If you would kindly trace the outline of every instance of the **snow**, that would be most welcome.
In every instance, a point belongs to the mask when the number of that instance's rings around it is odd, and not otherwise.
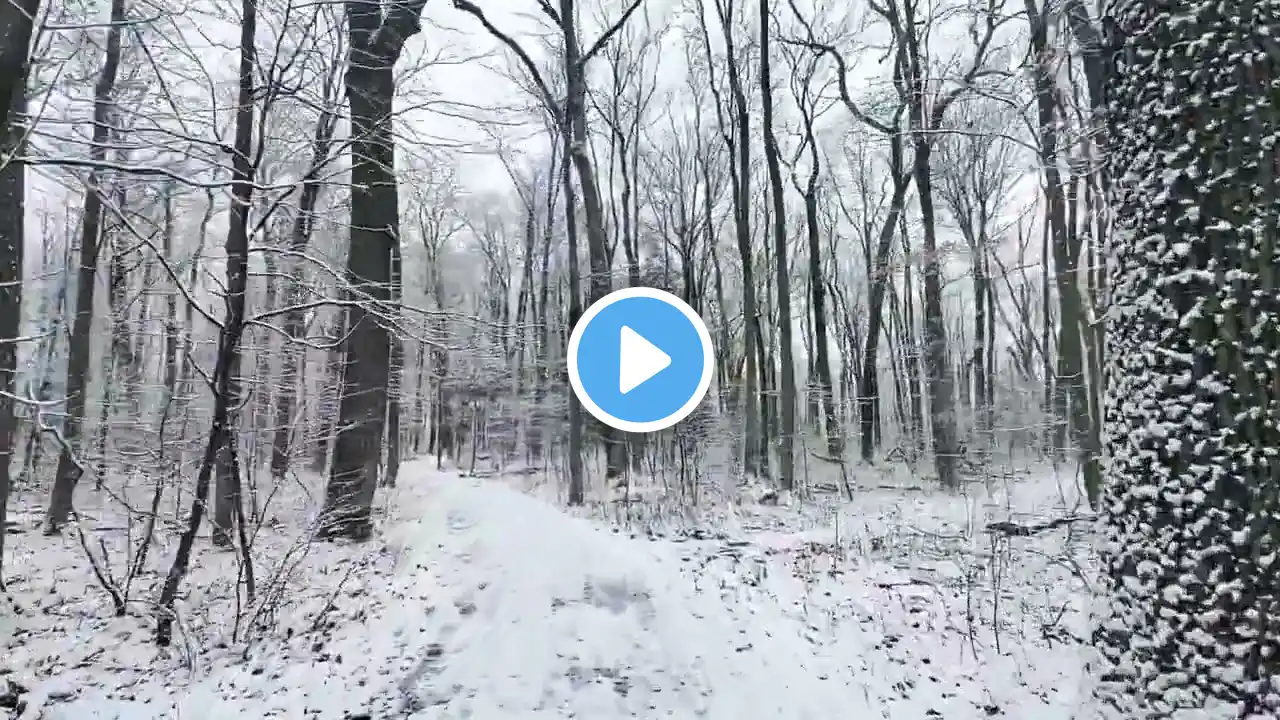
[[[208,549],[198,556],[183,604],[179,647],[162,654],[150,645],[150,619],[143,605],[125,618],[113,618],[73,536],[46,539],[34,531],[11,537],[12,606],[0,609],[0,696],[7,678],[27,689],[25,720],[293,718],[581,718],[676,718],[818,720],[845,717],[905,720],[1007,717],[1068,720],[1079,690],[1087,595],[1087,543],[1079,523],[1023,538],[983,532],[988,521],[1064,516],[1072,509],[1048,471],[951,496],[901,484],[857,487],[852,504],[810,498],[784,507],[741,504],[711,532],[651,534],[597,519],[612,509],[598,506],[576,515],[539,498],[521,474],[478,478],[411,461],[386,506],[380,540],[358,545],[306,543],[282,505],[279,522],[259,538],[260,576],[282,588],[247,644],[230,641],[235,557]],[[306,513],[305,498],[288,512]]]

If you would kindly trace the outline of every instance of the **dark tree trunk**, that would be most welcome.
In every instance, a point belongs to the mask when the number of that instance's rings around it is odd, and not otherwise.
[[[23,265],[25,242],[25,163],[13,160],[0,166],[0,593],[5,589],[3,566],[5,536],[7,528],[7,508],[11,485],[10,468],[17,428],[16,408],[12,395],[17,388],[17,338],[20,334],[22,317]],[[9,88],[8,110],[4,116],[5,125],[0,125],[0,154],[9,157],[19,145],[24,134],[26,100],[25,64],[13,71],[22,74],[17,84],[0,86]],[[4,9],[0,5],[0,13],[11,12],[14,6]]]
[[[780,424],[777,443],[779,467],[778,484],[781,489],[788,491],[795,487],[795,461],[794,457],[797,399],[793,343],[790,275],[785,200],[778,146],[773,127],[773,103],[769,46],[770,34],[770,0],[760,0],[760,85],[763,99],[762,128],[772,204],[772,224],[778,312],[779,376],[778,415]]]
[[[10,0],[0,5],[0,97],[5,99],[0,105],[0,128],[11,128],[12,116],[21,116],[26,114],[26,89],[29,73],[29,52],[34,29],[34,20],[40,13],[41,0]]]
[[[252,205],[255,170],[251,157],[255,109],[254,98],[256,61],[255,47],[257,16],[256,0],[244,0],[242,6],[237,108],[233,152],[232,203],[226,243],[226,311],[223,319],[212,380],[214,399],[212,424],[196,481],[195,496],[171,566],[164,581],[156,607],[157,619],[156,642],[161,648],[171,644],[177,594],[190,564],[192,550],[202,522],[219,453],[231,446],[229,465],[238,482],[239,469],[236,465],[233,442],[232,409],[235,398],[233,379],[240,362],[241,342],[245,326],[246,291],[248,282],[249,216]],[[254,581],[251,564],[245,567],[251,605]],[[248,558],[244,522],[241,515],[239,525],[242,549]]]
[[[407,39],[421,30],[420,17],[425,0],[381,4],[348,0],[346,12],[350,49],[345,81],[352,123],[352,158],[351,227],[347,266],[349,296],[360,301],[347,306],[343,364],[344,378],[338,413],[340,426],[335,438],[320,536],[364,540],[372,535],[372,504],[378,481],[391,372],[391,340],[383,319],[390,311],[394,256],[399,242],[399,205],[393,131],[395,78],[393,69]]]
[[[66,444],[60,455],[45,521],[45,534],[57,534],[73,511],[74,491],[82,473],[81,461],[71,454],[79,451],[79,441],[82,434],[88,386],[97,268],[99,261],[104,210],[100,169],[91,168],[88,175],[81,225],[79,266],[77,275],[76,310],[69,342],[66,383],[67,401],[63,433]],[[111,136],[111,112],[121,53],[121,36],[125,13],[125,0],[112,0],[104,60],[95,85],[92,138],[89,158],[96,164],[105,163],[108,157],[108,143]]]
[[[1280,544],[1280,424],[1280,390],[1275,363],[1280,354],[1280,295],[1277,288],[1277,232],[1280,221],[1280,186],[1274,141],[1280,130],[1280,58],[1273,41],[1280,33],[1280,16],[1261,5],[1180,1],[1161,3],[1119,0],[1109,6],[1118,27],[1117,67],[1108,79],[1111,197],[1115,220],[1112,306],[1107,334],[1110,363],[1106,395],[1108,476],[1101,501],[1103,606],[1091,639],[1095,650],[1092,718],[1143,720],[1187,716],[1257,718],[1280,717],[1280,614],[1280,577],[1272,560]]]
[[[813,369],[818,385],[817,397],[824,415],[828,454],[833,458],[843,456],[844,440],[838,412],[836,407],[829,351],[826,286],[820,239],[818,189],[821,166],[819,147],[813,133],[812,116],[806,107],[803,111],[804,122],[803,126],[810,157],[811,169],[803,190],[806,224],[806,236],[808,247],[813,340]],[[815,424],[819,418],[813,417]]]

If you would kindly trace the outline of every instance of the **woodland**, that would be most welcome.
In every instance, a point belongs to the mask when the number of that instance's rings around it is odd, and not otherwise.
[[[1280,582],[1267,568],[1280,537],[1280,396],[1274,145],[1280,138],[1280,10],[1271,4],[1060,0],[619,0],[346,0],[342,1],[9,0],[0,14],[0,268],[0,594],[22,595],[12,564],[55,541],[72,547],[86,592],[105,599],[104,614],[143,618],[155,647],[174,646],[197,569],[210,557],[230,558],[238,613],[233,643],[260,642],[283,598],[256,540],[283,523],[315,542],[357,546],[380,538],[385,498],[415,480],[413,461],[473,478],[547,477],[559,505],[697,524],[724,507],[858,503],[885,471],[960,505],[971,487],[1015,486],[1048,471],[1076,488],[1082,502],[1047,519],[1006,517],[985,531],[1018,538],[1066,528],[1088,534],[1093,626],[1079,641],[1091,686],[1078,718],[1252,718],[1280,718],[1280,626],[1274,618]],[[591,419],[570,391],[564,359],[568,334],[587,307],[613,290],[640,285],[674,292],[704,317],[716,345],[715,380],[703,406],[668,432],[617,432]],[[282,520],[279,497],[311,497],[309,513]]]

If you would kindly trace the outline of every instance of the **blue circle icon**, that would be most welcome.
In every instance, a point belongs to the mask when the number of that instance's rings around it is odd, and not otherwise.
[[[575,325],[569,340],[567,362],[572,389],[584,408],[600,421],[619,430],[644,433],[667,429],[689,415],[706,396],[713,374],[714,354],[708,327],[689,305],[671,293],[655,289],[636,287],[615,291],[593,304]]]

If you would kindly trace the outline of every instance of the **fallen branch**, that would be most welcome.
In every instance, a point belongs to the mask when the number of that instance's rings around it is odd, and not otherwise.
[[[988,524],[985,529],[987,533],[1018,537],[1027,537],[1069,525],[1076,522],[1093,522],[1096,518],[1091,515],[1077,515],[1056,518],[1041,522],[1024,525],[1009,521],[1001,521]]]

